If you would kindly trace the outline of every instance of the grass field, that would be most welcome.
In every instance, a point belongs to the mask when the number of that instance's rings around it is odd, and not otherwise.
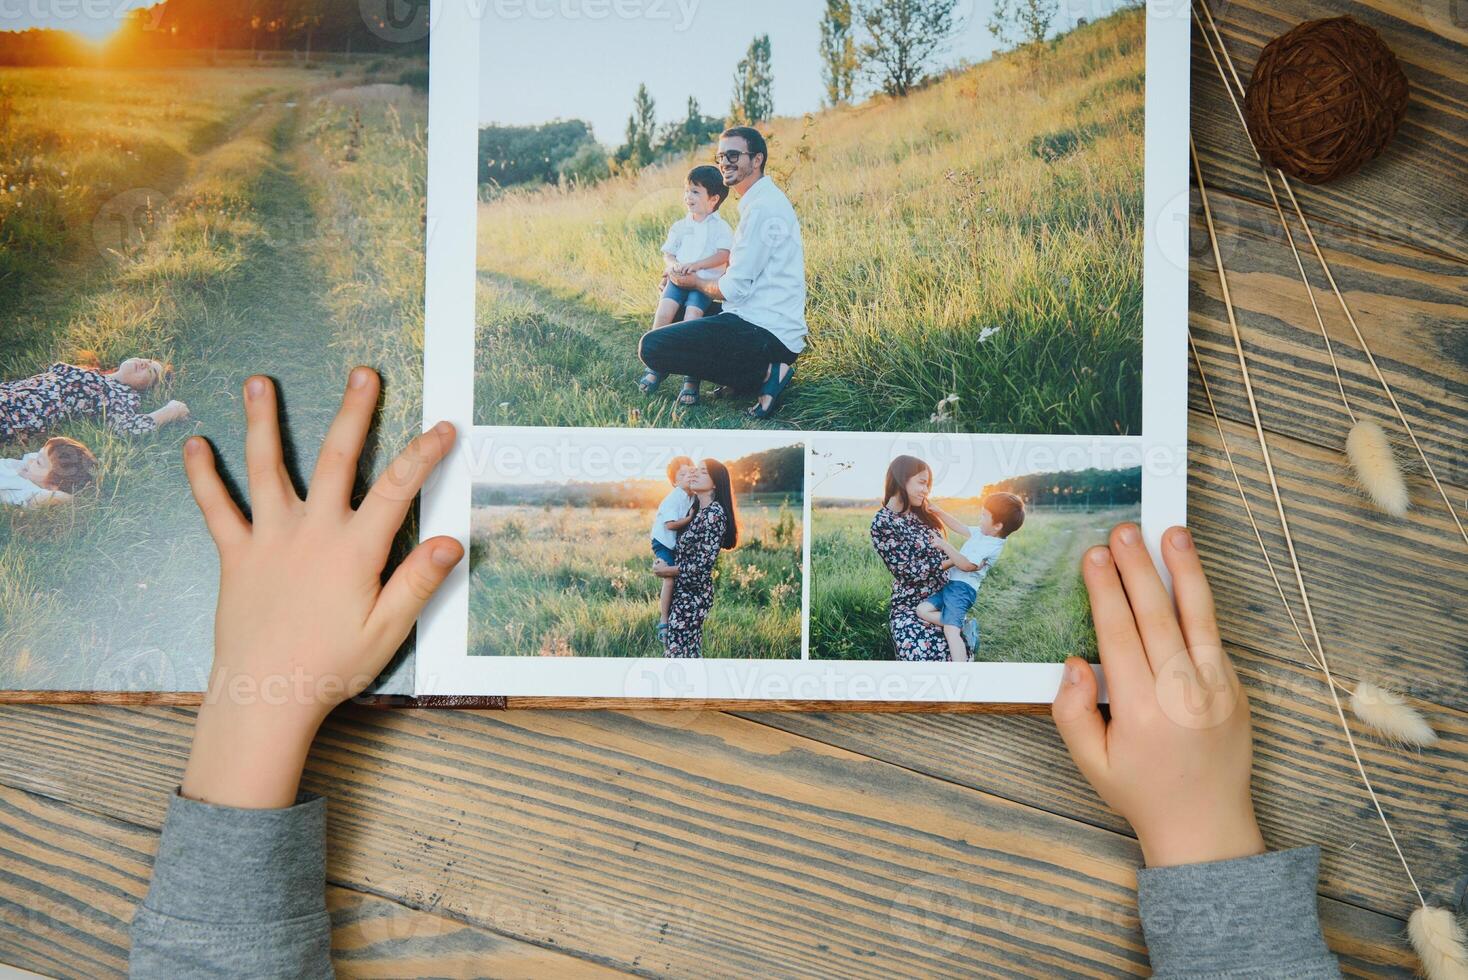
[[[1033,508],[985,579],[974,608],[981,630],[981,643],[976,660],[1029,663],[1060,662],[1072,654],[1096,660],[1096,644],[1078,561],[1086,548],[1104,542],[1110,529],[1118,522],[1138,519],[1139,511],[1134,507],[1075,511]],[[888,618],[892,578],[871,545],[870,531],[873,509],[814,505],[812,510],[811,659],[892,659]]]
[[[375,469],[418,428],[421,392],[425,97],[406,88],[373,85],[362,67],[310,71],[290,68],[194,68],[163,71],[0,69],[0,154],[17,189],[0,198],[0,312],[6,323],[0,378],[21,378],[93,350],[105,366],[135,353],[171,361],[178,373],[165,390],[145,394],[145,410],[176,397],[188,403],[194,419],[147,437],[124,439],[89,421],[68,422],[50,432],[79,438],[101,462],[98,485],[67,506],[0,514],[0,688],[197,688],[210,658],[217,561],[178,463],[180,443],[194,431],[209,435],[231,477],[243,473],[239,386],[256,370],[276,377],[290,431],[286,450],[298,482],[309,473],[350,365],[368,362],[383,372],[385,393]],[[117,195],[130,205],[125,228],[111,224]],[[15,456],[40,443],[0,445],[0,455]]]
[[[879,431],[987,431],[1108,434],[1139,433],[1142,305],[1144,13],[1130,9],[1070,32],[1036,69],[1020,56],[998,57],[896,101],[884,98],[773,123],[770,172],[790,196],[800,217],[807,261],[809,344],[775,427]],[[479,207],[476,423],[493,424],[740,426],[745,400],[677,410],[670,385],[649,399],[635,391],[636,343],[652,315],[665,230],[679,215],[683,175],[693,161],[680,161],[586,188],[511,191]],[[948,421],[930,421],[938,401],[958,395]]]
[[[654,509],[494,506],[475,509],[471,555],[469,654],[474,655],[654,657],[663,655],[656,638],[659,580],[652,575],[648,532]],[[801,507],[798,499],[755,502],[736,500],[741,527],[740,546],[722,553],[716,566],[714,604],[705,623],[703,653],[708,658],[799,659],[801,638]]]

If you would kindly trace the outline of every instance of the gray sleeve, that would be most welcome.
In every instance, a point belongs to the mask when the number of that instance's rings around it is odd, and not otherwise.
[[[333,977],[330,953],[331,926],[325,903],[325,799],[303,792],[294,806],[282,809],[252,810],[210,805],[175,795],[168,809],[154,866],[150,891],[132,921],[129,973],[133,978],[226,977]]]
[[[1314,845],[1237,859],[1164,868],[1145,868],[1138,871],[1138,901],[1141,920],[1155,978],[1269,978],[1273,980],[1312,980],[1341,977],[1337,962],[1324,942],[1318,918],[1316,891],[1319,849]]]

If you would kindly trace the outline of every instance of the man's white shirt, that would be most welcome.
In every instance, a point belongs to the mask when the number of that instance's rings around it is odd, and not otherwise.
[[[803,246],[799,223],[790,201],[768,176],[763,176],[736,202],[740,219],[735,232],[728,270],[719,280],[724,310],[769,331],[792,352],[802,351],[808,330],[805,318],[806,289]]]

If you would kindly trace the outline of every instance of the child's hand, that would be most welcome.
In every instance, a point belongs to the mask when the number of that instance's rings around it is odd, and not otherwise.
[[[1087,663],[1071,657],[1051,713],[1078,767],[1104,800],[1133,825],[1148,867],[1221,860],[1261,853],[1266,849],[1256,822],[1250,788],[1251,742],[1248,702],[1219,639],[1211,593],[1188,531],[1176,526],[1164,535],[1163,557],[1172,574],[1177,603],[1176,613],[1134,524],[1122,524],[1111,533],[1110,548],[1093,548],[1081,559],[1112,709],[1109,725],[1098,713],[1096,680]]]
[[[273,384],[258,375],[246,381],[246,464],[253,524],[242,516],[217,473],[209,443],[197,436],[185,443],[185,466],[195,497],[220,554],[220,587],[215,626],[215,655],[206,702],[199,712],[193,749],[182,785],[183,795],[217,804],[247,807],[285,807],[294,802],[305,757],[318,726],[335,705],[361,692],[375,678],[407,635],[422,607],[463,555],[463,547],[451,537],[439,537],[419,544],[383,586],[379,580],[393,540],[426,477],[454,444],[455,429],[446,422],[412,440],[353,512],[350,502],[358,461],[378,397],[377,373],[361,366],[353,371],[341,408],[321,446],[307,499],[299,499],[284,468]]]

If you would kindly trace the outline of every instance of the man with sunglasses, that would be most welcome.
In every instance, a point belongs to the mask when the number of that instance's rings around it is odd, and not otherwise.
[[[736,193],[739,218],[726,273],[717,279],[701,279],[695,274],[673,274],[669,280],[682,288],[695,289],[724,304],[720,314],[677,323],[643,335],[638,354],[649,370],[641,386],[648,391],[668,373],[712,380],[731,391],[759,390],[758,400],[746,412],[753,419],[769,418],[793,376],[794,362],[806,343],[804,254],[798,218],[787,197],[764,172],[768,151],[766,141],[755,128],[734,126],[721,134],[715,158],[725,185]]]

